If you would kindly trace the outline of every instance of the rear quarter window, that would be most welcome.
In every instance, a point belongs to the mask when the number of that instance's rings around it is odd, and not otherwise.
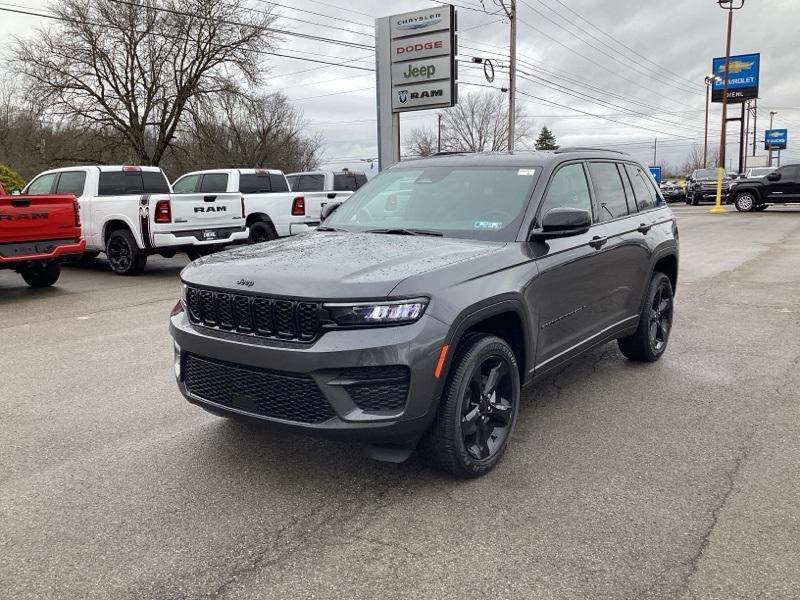
[[[660,202],[660,198],[655,188],[655,185],[651,177],[640,168],[630,164],[626,164],[625,167],[633,189],[637,206],[639,211],[644,211],[656,207]]]
[[[312,175],[302,175],[299,177],[297,189],[293,188],[294,191],[312,192],[323,191],[324,189],[324,174],[314,174]]]
[[[339,173],[334,175],[334,191],[356,191],[358,188],[355,175],[348,173]]]
[[[271,187],[273,192],[289,192],[290,190],[285,177],[279,174],[270,174],[269,176]]]

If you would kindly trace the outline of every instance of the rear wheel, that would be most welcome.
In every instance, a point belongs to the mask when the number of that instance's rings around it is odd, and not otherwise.
[[[420,453],[437,467],[459,477],[470,478],[481,476],[493,468],[503,455],[513,432],[519,408],[520,388],[520,377],[514,353],[507,343],[499,337],[485,334],[475,334],[467,337],[460,345],[454,360],[435,422],[421,443]]]
[[[262,221],[258,221],[250,225],[249,230],[249,236],[248,241],[252,244],[275,240],[278,236],[272,223]]]
[[[756,209],[756,200],[753,194],[749,192],[742,192],[736,196],[734,200],[734,204],[737,210],[741,212],[750,212]]]
[[[128,276],[137,275],[142,273],[146,265],[147,259],[147,255],[140,250],[132,233],[126,229],[119,229],[114,231],[109,235],[106,246],[106,254],[110,265],[113,271],[119,275]]]
[[[618,339],[618,344],[621,351],[626,357],[634,361],[653,362],[659,359],[663,354],[667,347],[672,326],[673,314],[673,290],[669,278],[661,272],[656,272],[652,276],[646,301],[641,314],[637,331],[632,335]]]
[[[41,264],[35,264],[31,266],[22,268],[19,272],[23,279],[30,287],[37,288],[42,288],[51,286],[59,279],[61,270],[60,264],[55,262]]]

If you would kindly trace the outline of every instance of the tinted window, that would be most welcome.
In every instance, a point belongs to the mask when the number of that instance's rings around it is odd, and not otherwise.
[[[63,172],[60,176],[56,189],[56,193],[63,194],[72,194],[76,196],[81,196],[83,193],[86,176],[86,172]]]
[[[578,208],[592,212],[591,202],[588,185],[582,164],[570,164],[559,169],[553,177],[539,213],[541,218],[552,208],[561,207]]]
[[[289,192],[290,190],[285,178],[285,177],[280,174],[270,174],[269,177],[271,183],[271,187],[273,192]]]
[[[270,177],[266,174],[241,174],[239,182],[239,192],[243,194],[264,193],[270,193],[272,190]]]
[[[101,172],[99,177],[98,196],[112,196],[160,193],[169,193],[169,186],[163,172],[113,171],[111,172]]]
[[[52,189],[53,184],[58,174],[46,174],[34,180],[29,186],[26,193],[32,195],[37,195],[50,194]]]
[[[173,186],[173,191],[176,193],[191,193],[195,191],[200,177],[199,175],[189,175],[182,178],[175,182]]]
[[[393,229],[414,229],[431,230],[450,237],[484,240],[511,240],[516,236],[538,172],[538,168],[464,167],[433,166],[424,168],[394,168],[379,175],[345,202],[325,221],[328,225],[346,230],[361,231]]]
[[[359,189],[365,185],[367,184],[368,180],[365,174],[355,174],[357,190],[358,189]]]
[[[299,176],[297,175],[291,175],[286,177],[290,188],[292,191],[297,190]]]
[[[780,170],[782,178],[791,179],[793,180],[800,179],[800,166],[788,166],[781,169]]]
[[[297,189],[293,188],[294,191],[324,191],[324,174],[316,174],[314,175],[300,175]]]
[[[227,191],[228,175],[224,173],[214,173],[212,174],[205,174],[203,177],[199,192],[223,193]]]
[[[647,210],[656,206],[659,202],[650,177],[639,168],[632,165],[626,165],[626,169],[633,189],[637,206],[639,211]]]
[[[616,164],[611,162],[589,162],[589,170],[598,205],[599,219],[605,221],[625,216],[629,213],[622,181]]]
[[[356,191],[358,187],[355,176],[349,173],[338,173],[334,175],[334,191]]]

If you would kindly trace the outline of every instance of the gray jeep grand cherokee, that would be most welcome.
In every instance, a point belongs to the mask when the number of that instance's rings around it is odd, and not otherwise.
[[[254,419],[298,430],[364,442],[377,458],[402,461],[416,448],[434,464],[458,476],[471,477],[485,473],[497,463],[510,441],[519,412],[521,389],[598,345],[617,339],[622,353],[634,361],[656,361],[665,351],[669,338],[678,268],[678,233],[675,220],[647,171],[630,157],[605,150],[576,150],[519,155],[454,155],[404,162],[386,170],[339,207],[325,206],[325,218],[317,232],[223,252],[191,263],[182,273],[183,296],[170,317],[175,345],[175,370],[180,390],[189,401],[220,416]]]

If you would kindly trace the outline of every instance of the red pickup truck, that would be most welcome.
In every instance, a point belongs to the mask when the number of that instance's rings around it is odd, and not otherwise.
[[[85,251],[85,242],[81,237],[79,206],[74,196],[70,195],[8,196],[0,185],[0,269],[12,269],[18,272],[31,287],[45,287],[53,285],[60,276],[60,262],[67,258],[79,257]]]

